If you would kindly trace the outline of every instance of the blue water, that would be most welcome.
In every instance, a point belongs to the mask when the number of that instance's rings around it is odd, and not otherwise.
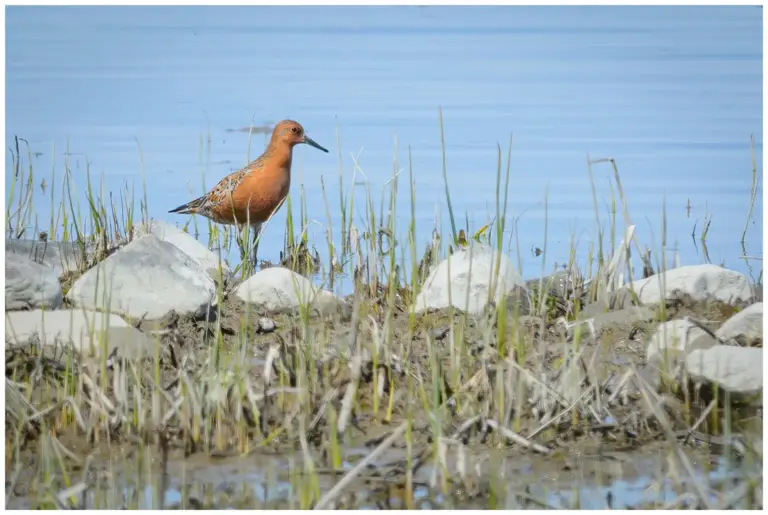
[[[507,144],[513,133],[509,204],[511,217],[520,216],[510,250],[526,276],[538,275],[542,262],[531,249],[544,246],[545,194],[547,202],[547,267],[567,261],[571,234],[578,243],[582,263],[597,235],[586,159],[612,157],[617,160],[632,219],[641,243],[659,250],[662,209],[666,201],[668,246],[678,251],[682,265],[704,262],[690,235],[712,217],[707,246],[711,260],[748,273],[739,241],[747,216],[751,178],[750,135],[754,135],[758,172],[762,174],[762,7],[7,7],[6,148],[17,134],[30,142],[39,180],[56,162],[58,191],[68,144],[71,169],[81,192],[85,185],[86,160],[97,179],[103,172],[105,191],[118,192],[126,183],[136,187],[137,206],[141,192],[140,143],[146,172],[149,215],[182,225],[188,218],[166,212],[202,193],[203,173],[206,188],[247,161],[248,135],[230,130],[292,118],[301,122],[310,136],[330,150],[328,155],[306,146],[296,148],[291,194],[297,199],[300,179],[304,184],[309,218],[328,224],[319,180],[324,179],[335,239],[339,239],[338,156],[341,152],[345,189],[351,185],[355,154],[380,208],[382,187],[393,174],[396,136],[401,170],[398,218],[404,234],[410,213],[407,169],[410,146],[417,193],[417,239],[422,250],[434,225],[436,206],[444,229],[450,227],[443,190],[438,108],[442,105],[449,181],[458,222],[475,230],[494,217],[498,142],[506,163]],[[275,260],[283,243],[284,207],[264,234],[259,257]],[[603,223],[608,223],[613,171],[605,164],[593,167]],[[747,254],[762,256],[762,184],[747,232]],[[48,224],[49,190],[34,189],[40,223]],[[325,253],[323,226],[309,225],[310,240]],[[358,186],[354,223],[362,228],[363,186]],[[264,148],[263,134],[252,136],[251,159]],[[340,150],[336,138],[337,122],[342,137]]]

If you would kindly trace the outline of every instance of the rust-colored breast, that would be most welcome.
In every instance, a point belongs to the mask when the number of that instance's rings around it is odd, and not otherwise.
[[[286,196],[290,188],[290,168],[278,167],[265,167],[247,174],[234,188],[231,193],[224,196],[213,208],[211,213],[216,222],[230,224],[261,223],[267,220],[275,208],[277,208]]]

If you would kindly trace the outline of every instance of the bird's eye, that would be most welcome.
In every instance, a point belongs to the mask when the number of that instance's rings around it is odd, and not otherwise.
[[[295,127],[291,127],[293,128],[291,129],[293,133],[298,133],[298,128],[294,126]]]

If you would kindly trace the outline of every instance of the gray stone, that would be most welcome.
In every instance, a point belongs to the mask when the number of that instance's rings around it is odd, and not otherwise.
[[[467,247],[462,247],[436,266],[425,280],[424,287],[415,300],[416,313],[447,308],[452,304],[455,308],[476,315],[482,314],[489,301],[489,296],[494,280],[496,263],[500,264],[493,300],[497,303],[506,295],[512,295],[516,291],[528,294],[525,284],[520,274],[506,255],[501,254],[499,262],[496,250],[488,245],[472,241]],[[451,292],[449,303],[449,285]],[[528,314],[522,310],[520,314]]]
[[[57,276],[52,268],[39,264],[20,254],[12,253],[6,253],[5,273],[6,280],[5,289],[5,311],[40,308],[55,309],[61,307],[63,300],[63,293]]]
[[[734,339],[738,341],[745,341],[749,343],[757,341],[762,341],[763,335],[763,306],[762,302],[758,302],[735,314],[722,325],[715,333],[718,337],[724,340]]]
[[[227,263],[222,257],[221,261],[218,255],[209,249],[191,235],[176,227],[160,220],[152,220],[148,225],[141,224],[136,228],[135,237],[140,237],[146,234],[152,234],[160,240],[172,244],[192,258],[199,266],[215,280],[219,278],[219,269],[221,265],[221,273],[225,282],[229,281],[232,273]]]
[[[22,239],[6,239],[6,254],[17,254],[28,258],[35,262],[50,267],[59,279],[67,273],[80,270],[84,265],[84,259],[80,249],[76,243],[70,242],[58,242],[54,241],[44,242],[40,240]],[[90,255],[91,249],[86,247],[86,260]]]
[[[718,345],[710,348],[695,350],[687,356],[685,362],[687,371],[691,378],[698,383],[716,385],[723,390],[731,393],[737,400],[762,405],[763,375],[763,349],[725,345]]]
[[[258,332],[267,334],[272,332],[276,329],[276,325],[275,321],[269,318],[265,317],[261,317],[258,321]]]
[[[194,259],[174,245],[160,240],[152,233],[133,241],[88,271],[78,279],[67,294],[67,299],[80,308],[107,310],[136,319],[144,316],[149,320],[162,318],[172,310],[181,315],[190,314],[202,318],[216,301],[216,284]]]
[[[100,356],[102,342],[106,343],[107,356],[117,347],[118,355],[128,357],[138,357],[151,349],[152,345],[143,333],[129,325],[118,315],[86,310],[68,310],[45,311],[41,310],[6,313],[6,348],[10,345],[25,345],[36,335],[42,345],[51,347],[65,345],[86,356]]]
[[[298,310],[301,305],[309,305],[312,309],[324,314],[332,312],[338,309],[343,301],[331,293],[316,287],[306,278],[286,268],[277,266],[259,270],[235,289],[235,295],[241,300],[269,313],[292,312]]]
[[[634,281],[631,285],[642,304],[658,304],[664,299],[673,298],[678,291],[688,295],[693,299],[699,301],[704,301],[713,299],[732,304],[748,302],[753,298],[753,292],[748,278],[744,274],[711,264],[702,264],[677,268],[647,278]],[[662,278],[665,285],[662,293]]]
[[[676,375],[675,369],[685,358],[689,354],[696,349],[705,349],[715,346],[718,342],[713,336],[686,319],[679,319],[666,322],[659,325],[650,340],[647,350],[647,362]]]

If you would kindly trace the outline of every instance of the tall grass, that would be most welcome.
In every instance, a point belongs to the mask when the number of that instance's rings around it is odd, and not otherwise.
[[[322,232],[331,262],[321,265],[319,283],[331,288],[336,276],[353,279],[349,316],[317,315],[319,293],[294,279],[293,288],[302,305],[295,315],[276,315],[278,336],[260,334],[257,310],[246,303],[234,322],[229,285],[217,280],[215,316],[194,322],[195,335],[178,342],[179,328],[141,324],[151,344],[145,357],[110,356],[106,316],[98,313],[89,317],[95,364],[63,341],[56,346],[30,345],[6,349],[6,440],[7,502],[23,499],[34,507],[164,507],[172,453],[211,457],[249,456],[259,469],[259,455],[268,449],[285,456],[286,470],[274,471],[290,490],[280,506],[300,508],[351,507],[368,502],[356,486],[362,477],[369,482],[365,496],[383,495],[390,503],[393,485],[404,491],[403,507],[417,507],[419,490],[435,502],[465,504],[454,496],[457,490],[486,492],[489,505],[548,506],[548,502],[499,479],[505,471],[500,449],[519,449],[558,461],[562,439],[590,433],[607,446],[629,434],[646,445],[662,433],[667,443],[663,451],[680,464],[673,478],[682,496],[699,477],[678,442],[678,431],[721,433],[732,443],[735,424],[744,435],[754,423],[727,404],[714,409],[696,396],[685,397],[684,411],[661,410],[675,398],[641,387],[639,400],[621,402],[621,388],[608,392],[611,370],[601,357],[615,353],[580,323],[581,304],[603,298],[634,277],[632,242],[644,259],[614,159],[588,160],[598,244],[589,247],[587,268],[578,270],[576,257],[584,252],[571,235],[568,269],[570,287],[556,295],[545,265],[548,248],[548,201],[544,191],[545,220],[540,278],[531,292],[536,337],[522,319],[522,306],[501,290],[501,264],[512,238],[507,222],[513,139],[510,135],[505,165],[501,145],[497,144],[495,199],[490,221],[461,235],[451,201],[442,109],[438,115],[450,238],[436,224],[430,237],[417,232],[415,209],[418,200],[410,145],[407,166],[401,168],[400,143],[395,136],[392,174],[377,197],[356,156],[351,159],[351,181],[345,183],[343,162],[339,151],[339,213],[333,213],[325,178],[320,179],[326,225]],[[49,238],[74,241],[82,255],[80,274],[133,238],[149,218],[146,178],[143,174],[139,224],[134,220],[134,187],[120,189],[119,205],[86,170],[83,206],[66,158],[64,174],[51,173]],[[466,302],[449,290],[451,307],[438,313],[418,311],[415,300],[443,253],[469,252],[471,269],[478,241],[492,246],[496,254],[489,278],[470,277],[491,283],[488,310],[478,317],[452,306]],[[310,224],[323,224],[310,217],[302,180],[287,199],[283,264],[307,276],[317,273],[308,257]],[[6,208],[7,235],[16,238],[29,236],[29,227],[36,227],[32,166],[24,167],[17,138]],[[609,163],[618,195],[612,194],[607,222],[601,219],[592,166]],[[208,246],[225,255],[233,241],[241,246],[246,263],[250,235],[210,226]],[[216,506],[213,494],[184,488],[181,506]],[[710,508],[714,504],[707,492],[723,486],[711,485],[692,489],[695,505]],[[666,204],[663,208],[658,271],[666,270]],[[762,457],[749,438],[740,438],[741,454],[759,463]],[[354,465],[346,464],[361,438],[371,451]],[[642,381],[632,367],[622,370],[622,385]],[[201,145],[200,160],[205,182],[210,136]],[[407,176],[408,207],[398,206],[398,191]],[[623,241],[616,245],[617,205],[621,204]],[[369,429],[392,427],[381,436],[360,435],[359,424]],[[358,175],[366,179],[356,213],[355,190]],[[492,470],[477,450],[478,446],[493,454]],[[101,304],[109,312],[114,292],[109,287]],[[603,249],[603,232],[611,231],[611,249]],[[95,455],[96,441],[111,459]],[[246,265],[234,269],[244,277],[251,273]],[[152,490],[148,504],[137,492]],[[54,190],[54,178],[61,175],[61,188]],[[36,464],[28,478],[25,463]],[[690,417],[699,406],[704,416]],[[116,460],[121,448],[131,452]],[[249,507],[263,504],[249,497]],[[745,483],[754,491],[755,477]],[[649,480],[661,483],[664,473]],[[22,483],[32,490],[15,491]],[[589,466],[579,463],[584,477]],[[574,331],[557,331],[562,324]]]

